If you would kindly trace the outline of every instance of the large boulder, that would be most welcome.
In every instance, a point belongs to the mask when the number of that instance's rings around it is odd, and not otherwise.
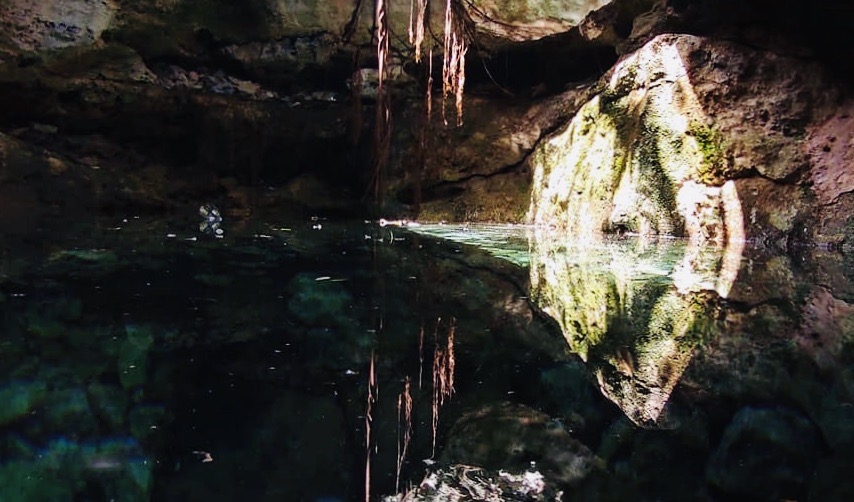
[[[801,182],[808,176],[810,161],[805,135],[809,125],[828,120],[839,96],[819,67],[730,43],[684,35],[660,35],[618,63],[602,83],[600,92],[580,109],[568,124],[541,143],[531,156],[534,182],[528,217],[532,223],[556,227],[572,236],[591,236],[605,232],[631,232],[685,236],[697,241],[723,242],[750,239],[782,243],[814,236],[803,228],[818,209],[807,185]]]

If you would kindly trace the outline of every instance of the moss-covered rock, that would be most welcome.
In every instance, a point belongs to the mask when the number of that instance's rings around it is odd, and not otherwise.
[[[694,240],[723,242],[744,239],[779,240],[805,240],[798,223],[813,211],[814,203],[795,182],[805,167],[804,124],[827,117],[834,90],[828,93],[820,81],[820,70],[796,62],[697,37],[669,35],[657,37],[618,63],[600,86],[600,93],[583,106],[568,124],[542,142],[529,159],[534,175],[529,222],[558,228],[575,237],[587,237],[603,232],[628,232],[685,236]],[[773,180],[779,186],[760,189],[758,197],[745,197],[740,187],[736,198],[726,181],[754,175]],[[791,88],[801,89],[795,100],[791,99]],[[793,180],[788,190],[778,184]],[[759,118],[751,115],[756,108],[762,110]],[[795,204],[782,203],[794,196]],[[755,211],[765,219],[750,215]],[[780,189],[789,192],[781,198]]]

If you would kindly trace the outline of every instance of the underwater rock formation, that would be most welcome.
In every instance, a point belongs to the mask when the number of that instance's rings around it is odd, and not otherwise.
[[[511,403],[499,403],[474,410],[462,416],[451,429],[443,455],[443,461],[452,464],[471,464],[495,470],[502,469],[519,472],[534,465],[551,482],[567,485],[579,484],[598,466],[596,457],[590,449],[572,437],[559,421],[554,421],[547,415],[527,407]]]
[[[795,499],[805,497],[806,484],[820,451],[820,440],[812,424],[797,413],[784,408],[774,409],[752,408],[748,407],[739,411],[724,433],[723,439],[717,450],[710,459],[707,469],[707,477],[712,484],[728,492],[751,498],[766,500]]]

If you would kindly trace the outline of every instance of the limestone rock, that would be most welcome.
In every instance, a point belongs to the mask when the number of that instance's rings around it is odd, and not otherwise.
[[[567,125],[541,143],[529,160],[534,172],[532,200],[528,215],[531,223],[558,227],[570,234],[583,237],[611,231],[680,235],[699,241],[724,242],[728,240],[798,238],[798,226],[811,212],[806,193],[795,185],[805,174],[809,162],[804,142],[805,124],[826,119],[835,94],[822,83],[822,71],[807,64],[727,43],[692,36],[662,35],[619,62],[601,84],[601,92],[584,105]],[[770,192],[753,208],[738,185],[728,185],[728,179],[762,177],[777,183],[791,183],[786,196]],[[774,201],[790,200],[800,201],[785,207],[774,206]],[[765,221],[759,221],[753,211],[765,214]]]
[[[498,0],[475,0],[468,4],[468,14],[476,24],[477,30],[497,38],[512,41],[536,40],[551,35],[568,31],[572,28],[579,26],[591,12],[613,2],[613,0],[576,0],[557,2]]]
[[[33,50],[54,49],[71,46],[91,44],[100,39],[101,35],[111,24],[118,6],[114,0],[52,0],[40,2],[33,2],[25,0],[11,0],[0,6],[0,22],[8,31],[6,35],[18,48],[29,51]]]

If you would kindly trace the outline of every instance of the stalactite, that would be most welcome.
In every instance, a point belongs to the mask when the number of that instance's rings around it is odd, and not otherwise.
[[[428,0],[410,0],[410,21],[408,33],[409,37],[409,42],[413,47],[415,52],[414,57],[416,63],[421,62],[421,53],[424,40],[425,30],[425,21],[427,13],[428,4]]]
[[[375,123],[374,128],[373,183],[373,194],[374,200],[378,207],[382,207],[383,199],[383,180],[390,152],[391,134],[391,128],[390,95],[385,85],[386,72],[388,60],[390,30],[388,24],[386,0],[375,0],[375,9],[376,41],[378,64],[378,82]]]
[[[448,96],[453,96],[454,100],[458,126],[462,126],[463,102],[463,95],[465,80],[465,58],[468,48],[468,39],[463,18],[459,9],[454,7],[456,0],[446,0],[444,23],[444,45],[443,49],[442,94],[443,103],[442,110],[443,121],[447,125],[447,119],[445,113],[445,103]]]
[[[432,48],[430,48],[428,56],[428,69],[426,89],[426,93],[425,97],[427,117],[427,122],[430,123],[432,116],[432,98],[433,76],[433,55]]]

